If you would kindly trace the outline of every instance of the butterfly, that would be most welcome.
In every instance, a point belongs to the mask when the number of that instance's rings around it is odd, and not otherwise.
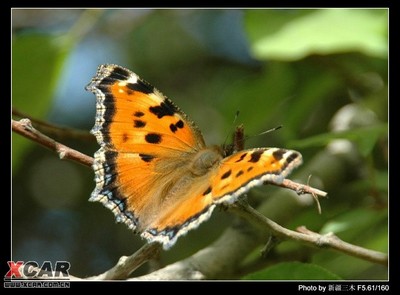
[[[151,85],[129,70],[118,65],[107,64],[99,66],[96,75],[85,88],[96,95],[96,111],[95,124],[91,131],[101,148],[94,155],[95,188],[89,200],[100,202],[114,213],[117,222],[124,223],[136,233],[140,233],[148,242],[157,242],[162,244],[164,249],[168,249],[175,244],[178,238],[208,219],[218,204],[231,204],[250,189],[266,182],[280,184],[291,171],[302,163],[302,155],[296,151],[277,148],[258,148],[239,151],[228,156],[220,146],[207,146],[199,129],[173,102]]]

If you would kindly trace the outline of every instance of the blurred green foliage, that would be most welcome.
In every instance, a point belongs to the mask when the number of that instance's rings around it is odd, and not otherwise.
[[[302,225],[324,232],[332,231],[348,242],[383,252],[388,251],[388,160],[387,27],[388,11],[384,9],[336,9],[178,10],[98,10],[94,12],[79,10],[13,10],[12,107],[35,118],[47,120],[57,97],[57,88],[65,82],[63,73],[68,66],[83,84],[68,86],[82,89],[82,99],[94,99],[91,94],[84,93],[83,87],[97,71],[91,64],[112,63],[119,60],[170,98],[198,124],[208,144],[222,144],[231,129],[236,110],[241,112],[236,124],[244,123],[246,134],[251,136],[246,143],[247,147],[278,146],[297,149],[302,153],[306,165],[320,151],[339,141],[352,145],[356,152],[351,158],[355,165],[341,177],[340,185],[328,191],[330,199],[321,201],[323,213],[321,218],[312,206],[293,215],[288,212],[288,223],[281,224],[290,228]],[[99,274],[114,265],[120,256],[133,253],[143,242],[122,225],[115,225],[111,213],[100,205],[86,202],[94,186],[92,172],[80,167],[71,168],[51,154],[13,133],[13,260],[71,260],[73,274],[79,276]],[[328,280],[341,279],[387,279],[387,268],[334,252],[313,250],[288,242],[277,246],[277,253],[283,257],[294,250],[306,253],[309,264],[295,262],[278,263],[247,275],[244,279]],[[181,259],[208,245],[229,225],[232,216],[216,212],[208,222],[179,240],[176,246],[162,255],[162,262],[168,263]],[[91,154],[98,148],[97,144],[57,138],[79,150]],[[93,110],[82,109],[80,116],[87,118],[88,125],[95,123]],[[262,137],[253,135],[279,125],[285,126],[279,131]],[[112,51],[100,51],[99,40],[105,45],[110,44],[119,49],[118,56]],[[71,98],[61,96],[60,101],[66,106],[72,103]],[[79,38],[70,38],[72,26],[75,34],[82,28]],[[77,70],[77,64],[87,69],[91,74]],[[68,185],[74,193],[73,199],[68,192]],[[281,202],[281,210],[285,210],[285,204]],[[318,178],[318,169],[313,174]]]
[[[30,116],[38,118],[43,118],[50,109],[55,89],[59,80],[65,60],[71,49],[70,45],[66,38],[44,33],[32,32],[30,33],[14,35],[12,46],[12,104],[14,108],[20,111],[28,112]],[[12,153],[13,168],[17,169],[26,150],[32,148],[32,143],[23,139],[18,136],[12,136],[12,143],[13,148]]]
[[[288,10],[284,11],[274,10],[253,10],[246,14],[246,26],[253,54],[259,59],[266,60],[274,59],[284,61],[293,61],[301,59],[313,54],[319,54],[324,55],[356,51],[370,56],[387,58],[387,12],[384,8],[379,10],[369,9],[322,9],[318,10],[304,9],[302,10]]]
[[[317,265],[310,264],[297,262],[286,262],[280,263],[260,271],[247,275],[242,279],[249,280],[286,280],[290,281],[313,280],[318,280],[322,281],[327,280],[338,280],[343,279],[338,276],[323,268]]]

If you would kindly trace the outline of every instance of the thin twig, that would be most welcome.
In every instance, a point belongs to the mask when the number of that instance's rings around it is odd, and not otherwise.
[[[297,231],[310,237],[315,241],[318,247],[326,248],[327,247],[347,254],[351,256],[357,257],[362,259],[388,266],[388,255],[377,251],[371,250],[358,246],[348,243],[342,240],[333,233],[331,232],[324,235],[308,230],[305,226],[297,227]]]
[[[11,120],[12,124],[12,130],[17,133],[57,153],[60,159],[66,159],[71,160],[84,165],[91,167],[93,163],[93,158],[88,156],[58,142],[36,130],[32,125],[30,119],[22,119],[18,121]]]
[[[267,242],[264,247],[261,251],[261,256],[264,258],[266,258],[269,252],[278,245],[281,241],[281,240],[274,235],[270,235],[270,236]]]
[[[21,119],[28,119],[35,125],[37,129],[49,135],[50,136],[54,136],[58,138],[68,138],[89,141],[95,141],[95,137],[88,132],[67,127],[55,125],[39,119],[33,117],[14,108],[12,110],[12,115]]]
[[[123,280],[129,277],[130,274],[144,263],[157,256],[162,249],[161,244],[157,243],[153,243],[149,244],[146,244],[133,254],[130,256],[122,256],[114,267],[100,275],[88,278],[86,279],[93,280]]]
[[[260,227],[268,229],[271,233],[273,235],[283,240],[295,240],[312,247],[333,249],[347,254],[356,257],[369,261],[387,266],[388,260],[387,254],[367,249],[354,245],[348,243],[341,240],[332,233],[323,235],[307,230],[303,227],[299,228],[300,232],[293,231],[283,227],[263,215],[246,203],[242,202],[236,202],[229,207],[229,210],[245,218],[250,222]]]
[[[274,185],[293,190],[294,191],[299,195],[304,194],[309,194],[316,195],[324,197],[328,194],[327,193],[318,189],[311,187],[308,185],[301,184],[294,182],[289,179],[284,179],[282,183],[283,184],[278,184],[267,182],[266,183]]]

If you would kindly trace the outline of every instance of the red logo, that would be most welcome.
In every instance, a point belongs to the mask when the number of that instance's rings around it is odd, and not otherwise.
[[[5,278],[13,278],[13,277],[17,278],[21,278],[22,276],[20,272],[20,267],[24,265],[24,263],[23,261],[19,261],[15,263],[14,261],[9,261],[7,262],[9,266],[9,271],[6,273]]]
[[[4,275],[5,279],[48,279],[52,278],[63,279],[69,279],[69,273],[70,263],[66,261],[56,261],[54,265],[49,261],[44,261],[41,266],[35,261],[31,261],[27,262],[19,261],[16,262],[12,261],[8,261],[9,271]]]

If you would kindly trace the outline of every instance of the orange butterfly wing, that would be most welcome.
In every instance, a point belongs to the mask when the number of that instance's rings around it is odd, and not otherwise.
[[[158,195],[157,184],[163,177],[162,173],[169,172],[179,168],[172,159],[182,159],[205,147],[201,133],[171,101],[166,98],[153,87],[128,70],[115,65],[101,65],[98,70],[97,74],[86,88],[96,94],[96,122],[91,132],[95,135],[101,147],[95,154],[94,164],[96,187],[92,194],[91,201],[100,201],[107,207],[113,211],[119,222],[124,222],[132,229],[139,227],[139,232],[145,228],[138,216],[142,215],[155,214]],[[154,199],[153,209],[147,205]],[[165,170],[160,171],[161,167]]]
[[[86,89],[96,93],[96,122],[91,132],[95,135],[101,147],[95,154],[94,168],[96,186],[91,196],[90,201],[99,201],[114,213],[118,222],[126,223],[130,229],[140,232],[148,241],[158,241],[167,249],[173,245],[179,237],[209,218],[216,204],[224,202],[232,203],[242,194],[254,186],[262,184],[266,181],[279,183],[289,174],[291,170],[301,164],[301,156],[298,152],[274,148],[255,149],[240,152],[224,159],[221,150],[214,147],[206,148],[201,132],[173,103],[152,86],[127,69],[114,65],[102,65]]]
[[[174,244],[179,236],[183,235],[191,229],[195,228],[201,223],[209,218],[216,204],[223,203],[232,203],[236,201],[238,197],[254,187],[269,182],[280,184],[284,179],[293,169],[301,164],[302,160],[301,154],[295,151],[276,148],[258,148],[239,152],[224,159],[204,177],[200,178],[196,181],[199,189],[191,191],[191,194],[182,199],[182,201],[164,212],[160,212],[160,215],[142,235],[150,241],[157,241],[164,244],[164,248],[168,248]]]

